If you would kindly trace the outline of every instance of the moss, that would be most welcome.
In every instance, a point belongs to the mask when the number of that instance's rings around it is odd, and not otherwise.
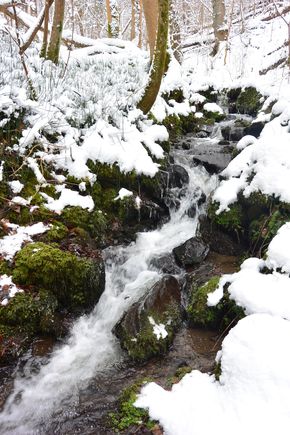
[[[55,242],[63,240],[68,234],[68,230],[66,226],[63,223],[59,222],[55,222],[52,227],[49,231],[45,233],[45,239],[50,242]]]
[[[152,311],[141,314],[139,333],[135,337],[128,334],[122,339],[122,346],[127,350],[128,354],[134,361],[139,362],[145,361],[155,356],[165,354],[173,340],[176,330],[181,322],[181,315],[179,307],[171,304],[166,311],[161,314]],[[153,331],[153,325],[149,322],[149,317],[153,317],[155,324],[164,324],[168,335],[164,338],[157,338]]]
[[[205,120],[211,121],[212,120],[214,122],[219,122],[225,119],[225,115],[218,112],[209,111],[203,110],[203,113]]]
[[[69,308],[73,310],[80,307],[88,307],[94,305],[99,298],[104,286],[104,273],[101,264],[89,259],[79,258],[69,252],[65,252],[54,246],[40,242],[27,245],[17,254],[15,261],[15,267],[13,271],[13,281],[21,285],[34,285],[38,287],[45,288],[53,293],[62,307]]]
[[[240,94],[242,89],[239,87],[237,88],[232,88],[228,90],[227,91],[227,97],[230,103],[236,102]]]
[[[208,102],[211,102],[216,103],[218,98],[218,92],[211,86],[210,86],[206,89],[204,89],[198,92],[198,93],[206,98]]]
[[[262,106],[261,100],[262,96],[254,87],[247,87],[240,93],[237,99],[236,104],[237,109],[239,113],[253,115],[251,116],[256,116],[258,112],[258,111]]]
[[[217,288],[220,278],[217,276],[212,278],[204,285],[198,288],[193,283],[192,290],[191,301],[187,309],[187,312],[190,325],[194,326],[218,329],[225,328],[234,321],[238,320],[244,316],[244,311],[231,300],[230,300],[226,291],[225,294],[220,302],[215,307],[209,307],[207,304],[207,296]]]
[[[4,275],[5,274],[10,275],[11,273],[11,269],[8,262],[2,259],[0,259],[0,275]]]
[[[184,100],[183,90],[181,89],[175,89],[167,93],[163,93],[162,96],[167,103],[171,100],[173,100],[177,102],[178,103],[182,103]]]
[[[214,202],[209,205],[208,214],[209,218],[216,224],[225,229],[234,232],[242,232],[245,218],[242,206],[238,202],[231,205],[229,211],[224,211],[218,214],[216,214],[218,207],[217,203]]]
[[[155,426],[156,422],[150,420],[149,416],[147,411],[141,408],[137,408],[133,405],[137,399],[137,394],[140,393],[141,389],[144,385],[150,381],[150,379],[146,378],[136,382],[132,385],[126,388],[122,393],[119,399],[118,404],[118,411],[114,413],[109,413],[109,423],[112,428],[117,432],[121,432],[133,426],[143,426],[150,430]]]
[[[180,382],[180,381],[186,374],[190,373],[193,369],[187,365],[186,366],[182,366],[177,369],[174,375],[169,377],[167,380],[166,387],[171,388],[173,384]]]
[[[98,241],[102,240],[106,231],[108,222],[105,214],[98,210],[91,212],[80,207],[65,207],[60,218],[66,227],[71,228],[76,228],[74,227],[82,228]]]
[[[264,214],[260,216],[256,219],[251,222],[249,228],[249,237],[253,247],[255,244],[255,251],[260,250],[264,252],[270,242],[277,233],[281,226],[289,221],[289,214],[283,212],[283,210],[276,209],[269,214],[268,215]],[[263,254],[263,252],[260,253]]]

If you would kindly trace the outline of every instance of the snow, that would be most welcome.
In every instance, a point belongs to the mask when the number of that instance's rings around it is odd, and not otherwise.
[[[17,287],[13,282],[11,277],[5,274],[4,275],[0,275],[0,303],[2,306],[6,306],[9,302],[10,299],[14,297],[17,293],[22,292],[23,292],[23,290]]]
[[[289,370],[290,358],[289,344],[290,334],[290,322],[283,319],[265,314],[255,314],[240,321],[236,327],[231,330],[223,342],[220,357],[222,374],[218,382],[213,375],[206,374],[195,370],[188,374],[177,384],[173,386],[171,391],[167,391],[154,383],[150,383],[142,389],[142,393],[134,404],[138,407],[144,407],[149,409],[150,417],[159,421],[164,430],[166,435],[203,435],[207,434],[230,435],[234,432],[238,435],[249,433],[261,433],[268,435],[275,433],[288,435],[290,420],[289,404],[290,396],[290,374]]]
[[[290,105],[290,97],[281,114],[265,125],[259,138],[255,140],[246,135],[238,144],[237,148],[242,150],[230,163],[226,169],[220,174],[227,179],[223,180],[212,198],[219,203],[218,213],[228,209],[229,205],[236,201],[237,197],[240,192],[247,198],[254,192],[259,192],[269,196],[273,195],[284,202],[290,202],[290,192],[288,188],[290,184],[290,137],[288,124]]]
[[[7,235],[0,239],[0,254],[5,260],[10,261],[14,258],[15,254],[22,248],[23,244],[28,242],[32,242],[32,236],[38,235],[48,231],[51,226],[49,225],[45,225],[41,222],[25,227],[13,224],[8,226],[11,228],[10,234]]]
[[[133,196],[133,192],[128,190],[125,188],[121,188],[118,193],[118,196],[114,198],[114,201],[119,200],[124,200],[122,199],[127,198]]]
[[[220,106],[215,103],[206,103],[205,105],[204,103],[203,109],[207,111],[208,112],[212,112],[220,114],[224,114],[223,110]]]
[[[48,195],[41,192],[40,193],[47,201],[45,207],[54,212],[61,215],[62,210],[67,206],[80,207],[84,209],[88,209],[88,211],[92,211],[94,208],[94,201],[90,195],[84,196],[79,194],[79,192],[68,189],[69,188],[62,187],[60,197],[56,200]]]
[[[10,182],[8,182],[8,184],[10,187],[12,191],[12,192],[16,194],[21,192],[24,186],[19,180],[14,180]]]
[[[4,161],[1,161],[0,164],[0,183],[3,179],[3,173],[4,165]]]
[[[166,330],[165,325],[161,323],[159,324],[157,324],[153,318],[154,317],[149,316],[148,319],[150,323],[153,327],[153,332],[156,336],[159,341],[161,337],[163,339],[166,338],[168,336],[168,332]]]
[[[287,434],[290,422],[290,413],[288,404],[290,399],[290,349],[289,345],[290,335],[290,255],[289,251],[290,231],[290,222],[281,227],[269,246],[265,260],[251,257],[242,263],[240,271],[233,274],[224,275],[221,279],[218,288],[208,296],[208,305],[212,306],[217,304],[223,296],[224,286],[228,284],[227,290],[231,299],[245,309],[246,316],[228,333],[216,358],[221,367],[221,374],[218,380],[212,375],[194,370],[168,391],[153,383],[147,384],[142,390],[134,406],[148,409],[151,418],[158,420],[164,429],[166,435],[196,435],[216,433],[226,435],[232,434],[233,430],[239,435],[250,433],[262,433],[268,435],[274,433]]]

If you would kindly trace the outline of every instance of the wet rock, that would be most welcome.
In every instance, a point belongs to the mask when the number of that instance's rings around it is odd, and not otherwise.
[[[181,306],[181,296],[179,283],[173,276],[167,275],[154,285],[151,290],[129,309],[115,326],[113,332],[120,341],[121,347],[127,351],[130,358],[138,362],[144,361],[156,355],[164,354],[173,340],[176,331],[181,323],[183,312]]]
[[[241,255],[245,251],[245,247],[242,243],[238,243],[233,237],[219,228],[204,215],[199,217],[199,233],[204,241],[209,245],[210,249],[218,253],[223,254],[227,253],[227,255]]]
[[[208,133],[204,131],[200,131],[196,133],[196,137],[199,138],[206,138],[208,137]]]
[[[210,174],[219,173],[227,167],[231,160],[231,156],[230,154],[218,153],[215,153],[211,154],[207,154],[196,156],[193,158],[193,162],[197,164],[200,164],[205,167],[205,168]]]
[[[192,204],[187,211],[187,213],[189,217],[194,218],[196,216],[197,208],[196,204]]]
[[[151,266],[159,271],[161,271],[166,274],[176,275],[181,273],[182,272],[181,268],[177,265],[173,254],[166,254],[166,255],[158,257],[153,258],[151,261]]]
[[[188,184],[189,180],[189,176],[187,172],[182,166],[174,164],[169,167],[169,180],[168,187],[170,188],[179,187],[177,188],[182,188],[184,184]]]
[[[224,139],[228,141],[238,142],[245,134],[245,128],[243,127],[238,127],[234,125],[230,125],[232,126],[226,126],[221,129],[221,132]]]
[[[200,237],[193,237],[181,245],[173,249],[173,253],[178,264],[185,268],[201,263],[206,257],[209,251],[209,248]]]
[[[259,137],[266,123],[261,121],[257,122],[254,122],[245,129],[245,135],[251,135],[257,138]]]

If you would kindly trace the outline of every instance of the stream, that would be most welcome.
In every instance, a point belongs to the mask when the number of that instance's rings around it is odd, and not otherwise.
[[[124,312],[161,278],[162,274],[151,266],[151,259],[170,252],[176,247],[195,235],[200,211],[197,204],[203,192],[207,197],[217,185],[217,176],[210,176],[203,167],[194,165],[191,150],[178,149],[173,152],[174,163],[184,167],[189,175],[189,184],[182,187],[182,195],[179,188],[172,189],[172,194],[180,197],[179,210],[171,209],[170,220],[157,230],[139,233],[135,242],[126,247],[122,246],[108,248],[103,252],[106,266],[106,288],[94,310],[88,315],[84,315],[75,322],[65,343],[57,346],[49,356],[36,358],[28,354],[23,365],[15,374],[13,391],[8,398],[0,417],[0,434],[70,433],[68,429],[57,429],[57,419],[68,420],[74,416],[74,410],[79,402],[80,394],[90,387],[93,381],[102,377],[106,389],[114,393],[112,373],[124,364],[125,356],[111,330]],[[214,144],[218,139],[195,139],[200,145]],[[195,203],[198,211],[193,219],[186,213]],[[102,433],[95,429],[84,433]],[[100,382],[95,382],[95,388],[100,388]],[[129,376],[128,372],[124,371],[123,377]],[[116,388],[121,388],[121,380]]]

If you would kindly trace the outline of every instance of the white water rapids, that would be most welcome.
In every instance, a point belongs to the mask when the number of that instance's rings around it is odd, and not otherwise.
[[[190,158],[183,152],[176,156],[176,163],[182,164],[188,172],[190,180],[185,194],[181,199],[180,209],[171,212],[170,220],[159,229],[149,232],[139,233],[136,242],[126,247],[109,248],[106,252],[106,288],[97,305],[91,314],[82,317],[75,323],[65,344],[54,351],[47,364],[42,366],[39,373],[23,376],[16,376],[13,392],[8,399],[0,418],[0,434],[20,434],[25,435],[39,433],[37,427],[49,420],[50,416],[60,407],[62,401],[77,394],[79,388],[84,386],[96,373],[117,362],[122,354],[117,340],[113,335],[111,331],[126,309],[150,288],[160,278],[160,274],[150,267],[150,260],[154,257],[171,252],[173,248],[179,245],[194,235],[197,227],[198,215],[194,218],[189,218],[186,212],[190,206],[198,200],[197,191],[204,192],[207,196],[216,186],[216,177],[210,177],[205,170],[198,167],[190,167],[186,160]]]

